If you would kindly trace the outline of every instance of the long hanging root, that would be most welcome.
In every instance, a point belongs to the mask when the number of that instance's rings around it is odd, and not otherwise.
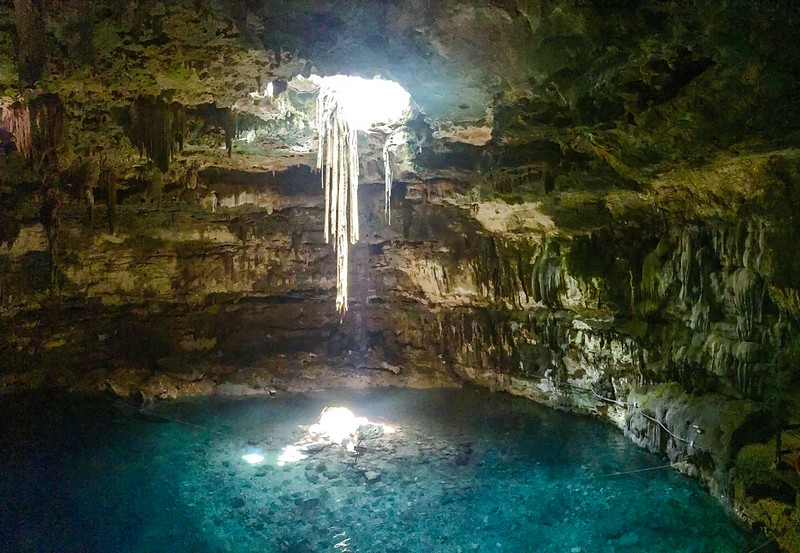
[[[393,175],[390,156],[391,136],[387,136],[383,148],[383,158],[385,177],[385,219],[388,224],[391,220],[391,200]]]
[[[391,208],[392,186],[394,175],[392,165],[392,159],[391,155],[392,149],[402,145],[406,135],[400,130],[395,130],[388,133],[385,138],[383,149],[383,157],[385,180],[385,194],[384,198],[385,204],[385,220],[388,225],[391,221]]]
[[[319,139],[317,167],[322,173],[322,183],[326,200],[324,233],[328,244],[332,238],[337,256],[337,289],[336,308],[342,315],[348,310],[348,278],[349,244],[355,244],[359,238],[358,207],[357,194],[358,190],[359,170],[357,131],[351,128],[344,114],[344,110],[337,98],[334,90],[321,87],[317,100],[316,126]]]

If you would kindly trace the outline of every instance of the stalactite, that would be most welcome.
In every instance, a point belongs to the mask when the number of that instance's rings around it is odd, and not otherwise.
[[[739,268],[734,274],[731,282],[734,308],[736,313],[736,332],[740,340],[746,340],[751,338],[757,325],[761,320],[763,300],[763,289],[760,278],[757,273],[749,269]]]
[[[542,249],[538,250],[534,255],[531,276],[531,294],[533,299],[538,302],[541,302],[548,306],[559,307],[560,303],[559,295],[563,287],[563,283],[560,259],[557,252],[551,252],[551,244],[545,243]]]
[[[110,233],[115,235],[117,223],[117,186],[116,177],[112,172],[112,168],[107,165],[105,158],[101,158],[98,180],[99,185],[106,190],[106,195],[107,217]]]
[[[766,248],[766,234],[764,224],[757,221],[748,221],[746,227],[742,252],[742,257],[741,262],[742,266],[758,271],[762,268],[764,255]]]
[[[0,124],[14,136],[17,151],[26,158],[30,160],[32,153],[32,144],[31,121],[30,111],[27,105],[21,103],[4,99],[0,101]]]
[[[711,334],[705,339],[704,348],[708,356],[708,361],[707,365],[710,372],[718,376],[727,376],[729,370],[733,362],[732,350],[735,343],[721,335]]]
[[[142,156],[146,154],[148,158],[155,162],[161,171],[165,173],[169,171],[170,162],[174,154],[182,148],[185,133],[186,117],[184,108],[176,102],[168,104],[160,98],[140,98],[130,106],[131,138]],[[226,142],[229,133],[226,126]]]
[[[50,289],[51,293],[56,291],[56,264],[58,252],[58,240],[61,222],[61,217],[62,199],[60,193],[54,188],[49,188],[43,193],[42,204],[39,213],[39,218],[46,232],[50,262]]]
[[[337,256],[337,290],[336,307],[342,315],[347,311],[348,293],[348,277],[349,245],[354,243],[359,239],[358,206],[357,200],[359,169],[357,131],[350,126],[334,90],[321,86],[319,92],[317,102],[316,127],[319,139],[317,167],[322,173],[322,184],[325,194],[325,222],[324,231],[327,243],[332,239]]]
[[[229,158],[232,157],[233,149],[233,141],[236,136],[236,116],[230,112],[228,110],[224,116],[222,128],[224,132],[226,151]]]
[[[32,148],[36,155],[42,157],[57,152],[62,143],[64,131],[65,111],[64,107],[59,96],[54,94],[44,94],[31,102],[30,113],[30,125],[33,144]]]
[[[682,230],[679,244],[677,264],[679,269],[679,274],[681,286],[679,296],[680,300],[686,303],[690,302],[691,286],[690,278],[692,274],[692,262],[693,256],[692,237],[688,227]]]
[[[18,62],[18,70],[19,76],[23,82],[32,86],[41,76],[47,60],[47,35],[43,13],[43,3],[39,0],[14,0],[15,21],[17,42]]]

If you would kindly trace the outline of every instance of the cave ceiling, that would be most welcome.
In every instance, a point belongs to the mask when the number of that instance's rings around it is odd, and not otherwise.
[[[567,0],[321,1],[261,0],[88,2],[5,0],[1,7],[0,84],[6,104],[19,100],[51,106],[34,115],[42,133],[55,123],[44,121],[54,101],[63,113],[64,151],[58,162],[60,171],[101,150],[124,166],[138,148],[166,172],[178,148],[186,162],[200,155],[202,165],[273,171],[299,164],[313,166],[312,92],[290,85],[295,76],[347,74],[396,80],[410,92],[416,112],[408,127],[408,158],[401,175],[403,179],[497,177],[499,189],[518,200],[534,189],[554,190],[617,188],[641,189],[666,172],[691,168],[741,154],[774,151],[796,145],[800,123],[800,45],[796,36],[800,7],[789,1],[764,4],[734,0],[703,2]],[[262,98],[268,82],[276,84],[276,98]],[[39,136],[40,153],[47,149],[48,136]]]

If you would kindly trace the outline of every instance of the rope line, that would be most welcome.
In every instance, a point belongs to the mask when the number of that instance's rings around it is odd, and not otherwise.
[[[682,437],[675,434],[660,421],[644,412],[642,409],[637,410],[643,417],[656,423],[674,439],[688,444],[693,448],[707,453],[719,460],[735,463],[735,460],[720,455],[709,449],[698,445],[694,441]],[[619,400],[605,397],[597,393],[593,387],[585,388],[573,384],[567,383],[568,387],[586,392],[591,392],[594,396],[603,401],[627,408],[630,403]]]
[[[618,405],[623,407],[627,407],[629,403],[618,400],[605,397],[600,395],[595,391],[593,387],[590,386],[590,390],[595,396],[601,400]]]
[[[776,540],[776,538],[773,538],[768,541],[748,551],[748,553],[753,553],[768,545]]]
[[[651,421],[656,423],[674,439],[688,444],[693,448],[707,453],[718,460],[725,461],[731,463],[735,463],[735,460],[722,456],[707,448],[695,444],[695,442],[677,435],[672,432],[660,421],[641,410],[638,411],[642,416]]]
[[[594,475],[585,477],[586,480],[626,475],[647,472],[667,468],[673,468],[673,464],[669,463],[663,465],[652,467],[627,471],[616,472],[599,475]]]
[[[615,404],[622,407],[626,407],[628,406],[627,402],[602,396],[595,391],[593,387],[586,388],[567,382],[562,384],[574,389],[584,392],[590,392],[600,400]]]
[[[163,420],[180,424],[197,429],[222,436],[243,439],[239,434],[231,431],[225,431],[211,427],[201,425],[178,419],[150,411],[145,411],[120,402],[116,402],[118,406],[122,406],[126,409],[134,409],[139,414],[147,416],[152,416]]]
[[[651,421],[656,423],[673,438],[678,441],[688,444],[694,449],[708,453],[713,457],[723,462],[735,463],[735,460],[720,455],[709,449],[698,445],[694,441],[682,437],[675,434],[660,421],[655,418],[650,416],[642,410],[637,410],[642,416]],[[591,392],[594,396],[603,401],[627,408],[629,406],[628,402],[605,397],[597,393],[593,387],[585,388],[567,383],[572,388],[587,392]]]

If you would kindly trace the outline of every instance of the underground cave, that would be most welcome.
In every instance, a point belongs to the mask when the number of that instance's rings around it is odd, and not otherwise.
[[[425,552],[516,551],[547,553],[800,552],[800,51],[800,4],[791,0],[96,0],[0,0],[0,550],[12,552]]]

